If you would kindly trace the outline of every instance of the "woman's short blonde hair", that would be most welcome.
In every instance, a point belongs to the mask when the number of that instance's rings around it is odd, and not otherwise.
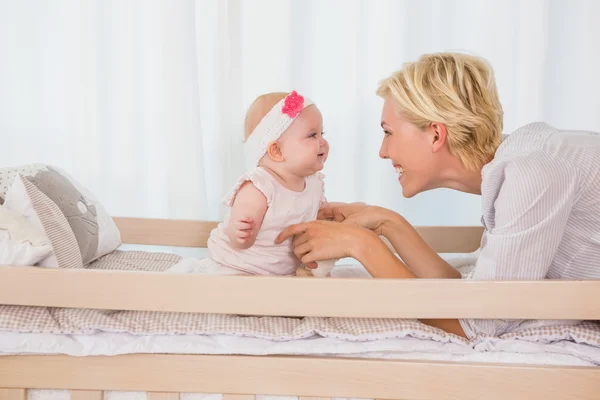
[[[503,125],[503,112],[497,91],[493,70],[486,60],[475,56],[459,53],[436,53],[421,56],[416,62],[406,63],[402,68],[380,83],[377,94],[383,98],[391,96],[398,106],[399,112],[415,125],[423,129],[433,122],[446,124],[447,136],[450,151],[461,159],[466,167],[473,170],[480,168],[492,159],[496,150],[500,143]]]

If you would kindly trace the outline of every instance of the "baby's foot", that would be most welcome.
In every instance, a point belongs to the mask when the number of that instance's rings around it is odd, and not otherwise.
[[[312,277],[313,275],[311,271],[311,270],[308,269],[304,267],[303,267],[296,269],[296,276],[303,277]]]

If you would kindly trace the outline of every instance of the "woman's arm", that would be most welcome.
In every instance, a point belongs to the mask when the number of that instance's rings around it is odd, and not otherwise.
[[[417,278],[413,272],[407,268],[405,264],[394,255],[383,241],[373,231],[350,224],[343,224],[327,221],[315,221],[289,226],[276,238],[276,243],[280,243],[289,238],[295,236],[293,243],[296,256],[306,265],[317,260],[351,257],[357,259],[369,272],[374,278],[399,278],[406,279]],[[457,319],[428,319],[420,321],[426,324],[463,337],[467,337]]]
[[[316,261],[349,257],[355,258],[367,269],[372,276],[379,278],[415,278],[415,276],[398,257],[393,254],[382,240],[373,231],[351,224],[343,224],[327,221],[313,221],[289,226],[276,239],[276,244],[293,237],[294,254],[299,258],[304,265],[310,265]]]
[[[400,217],[403,221],[388,222],[382,226],[383,234],[392,244],[397,251],[398,247],[405,248],[404,255],[410,259],[414,258],[413,263],[409,268],[393,254],[381,240],[377,240],[378,244],[372,239],[373,245],[359,247],[354,256],[374,277],[383,278],[460,278],[461,274],[442,259],[427,245],[410,224]],[[467,337],[458,319],[419,319],[422,323],[462,337]],[[402,246],[395,247],[394,242],[402,242]],[[422,272],[425,276],[420,276],[417,272]],[[405,260],[403,256],[399,254]]]
[[[442,279],[460,279],[461,275],[459,271],[454,268],[438,255],[422,238],[411,224],[399,215],[395,218],[384,222],[381,227],[382,236],[386,237],[398,254],[406,264],[411,271],[419,278]]]
[[[364,230],[364,237],[357,240],[358,242],[351,252],[350,257],[354,258],[362,264],[373,277],[380,278],[416,278],[417,276],[399,259],[394,255],[383,241],[374,233],[368,230]]]
[[[360,226],[369,229],[378,235],[386,237],[408,268],[419,278],[461,278],[460,273],[439,256],[421,237],[410,223],[394,211],[376,206],[368,206],[361,203],[342,204],[338,203],[330,203],[329,207],[324,208],[320,211],[319,218],[331,220]]]

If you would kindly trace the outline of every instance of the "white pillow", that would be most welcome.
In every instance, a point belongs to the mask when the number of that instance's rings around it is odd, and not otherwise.
[[[68,268],[80,268],[118,248],[121,244],[120,233],[112,218],[92,193],[59,168],[41,164],[34,164],[25,167],[0,169],[0,187],[8,187],[4,195],[4,206],[24,217],[34,226],[41,229],[49,240],[53,249],[53,253],[40,263],[41,266]]]
[[[0,206],[0,265],[23,266],[33,266],[49,256],[52,252],[52,248],[49,240],[42,230],[37,229],[23,217],[9,210],[5,206]]]

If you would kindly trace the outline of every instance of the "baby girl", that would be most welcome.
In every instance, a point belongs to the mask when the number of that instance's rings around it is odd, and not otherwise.
[[[323,137],[323,123],[320,111],[312,102],[294,91],[290,93],[271,93],[259,96],[248,109],[245,122],[245,145],[246,171],[225,197],[225,204],[229,207],[225,220],[212,231],[208,243],[209,257],[200,261],[193,269],[197,272],[216,274],[285,275],[295,275],[301,264],[292,252],[291,239],[276,246],[275,239],[282,230],[291,225],[316,219],[319,208],[325,201],[323,176],[320,172],[328,156],[329,144]],[[324,276],[332,269],[333,261],[319,262],[319,268],[311,270],[313,275]]]

